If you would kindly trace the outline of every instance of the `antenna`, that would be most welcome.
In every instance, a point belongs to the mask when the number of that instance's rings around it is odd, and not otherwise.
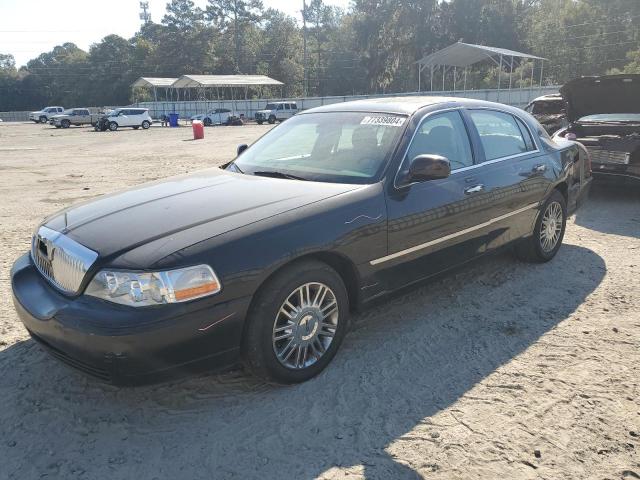
[[[140,20],[142,20],[144,24],[148,24],[151,20],[151,15],[149,11],[149,2],[147,1],[140,1],[139,4],[140,8],[142,11],[139,16]]]

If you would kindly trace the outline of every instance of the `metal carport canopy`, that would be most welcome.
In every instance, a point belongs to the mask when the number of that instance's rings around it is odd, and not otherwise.
[[[138,87],[165,88],[171,88],[173,84],[178,78],[168,78],[146,77],[139,77],[131,86],[135,88]]]
[[[243,87],[272,85],[279,86],[284,83],[263,75],[183,75],[174,82],[171,86],[174,88],[196,88],[219,87],[227,88],[228,87]]]
[[[443,49],[426,56],[417,62],[424,67],[446,65],[444,66],[465,67],[479,62],[489,58],[495,61],[493,57],[501,56],[506,57],[529,58],[527,59],[545,60],[544,58],[524,53],[502,48],[491,47],[457,42]]]

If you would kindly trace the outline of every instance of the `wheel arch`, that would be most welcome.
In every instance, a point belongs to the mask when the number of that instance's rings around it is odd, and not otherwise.
[[[293,265],[307,261],[315,261],[323,263],[334,269],[344,282],[348,297],[349,303],[349,311],[353,313],[359,309],[359,276],[355,264],[348,258],[338,253],[326,251],[318,251],[305,254],[285,262],[278,266],[263,279],[255,290],[248,308],[246,312],[251,312],[261,290],[267,286],[269,281],[286,269]],[[248,322],[245,321],[242,330],[242,346],[246,337]]]
[[[558,191],[562,194],[564,198],[566,203],[568,204],[568,186],[565,180],[560,182],[553,189]]]

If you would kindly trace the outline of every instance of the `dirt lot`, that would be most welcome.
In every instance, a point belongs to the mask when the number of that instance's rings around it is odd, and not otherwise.
[[[233,157],[237,143],[250,142],[270,127],[209,127],[204,141],[190,141],[190,128],[96,133],[83,129],[57,130],[35,124],[0,124],[0,443],[0,478],[124,479],[331,478],[402,479],[406,478],[603,479],[640,479],[640,191],[596,189],[587,205],[569,222],[565,244],[554,261],[544,265],[518,264],[508,253],[484,259],[442,279],[398,295],[357,316],[356,327],[327,371],[306,384],[282,389],[264,385],[238,371],[131,389],[117,389],[75,372],[48,357],[27,335],[13,310],[8,273],[13,260],[27,248],[33,228],[42,217],[68,204],[133,184],[217,164]]]

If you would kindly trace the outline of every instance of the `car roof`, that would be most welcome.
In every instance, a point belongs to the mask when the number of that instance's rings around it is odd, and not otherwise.
[[[536,98],[532,100],[532,102],[543,101],[563,101],[562,95],[560,94],[547,94],[549,95],[544,95]]]
[[[410,115],[419,110],[425,107],[440,105],[450,107],[480,107],[497,108],[510,111],[512,107],[498,103],[460,97],[436,96],[400,96],[396,97],[391,97],[373,98],[332,104],[314,108],[307,110],[303,113],[350,111],[357,112],[371,112]]]

